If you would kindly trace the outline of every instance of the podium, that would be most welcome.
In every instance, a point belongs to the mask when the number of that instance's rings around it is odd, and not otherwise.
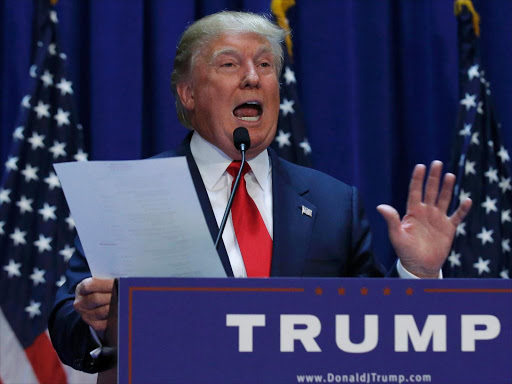
[[[287,383],[310,382],[337,383],[419,382],[442,383],[511,383],[512,376],[512,280],[445,279],[434,280],[303,278],[236,279],[143,278],[122,278],[116,282],[106,335],[107,344],[116,349],[111,369],[99,375],[98,383]]]

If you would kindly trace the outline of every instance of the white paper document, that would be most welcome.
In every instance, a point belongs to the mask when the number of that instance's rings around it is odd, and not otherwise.
[[[62,163],[54,165],[60,181],[86,255],[92,275],[96,277],[226,277],[225,272],[215,249],[193,183],[185,157],[127,161],[107,161]]]

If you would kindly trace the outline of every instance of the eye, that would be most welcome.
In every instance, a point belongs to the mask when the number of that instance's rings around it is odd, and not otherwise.
[[[234,67],[234,63],[230,62],[225,63],[221,64],[221,67]]]
[[[271,66],[272,65],[268,62],[263,62],[259,65],[265,68],[270,68]]]

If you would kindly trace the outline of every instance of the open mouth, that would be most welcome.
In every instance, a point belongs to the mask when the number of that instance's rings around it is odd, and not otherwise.
[[[236,107],[233,111],[233,115],[239,119],[244,121],[251,122],[258,121],[262,114],[262,107],[260,103],[256,101],[249,101]]]

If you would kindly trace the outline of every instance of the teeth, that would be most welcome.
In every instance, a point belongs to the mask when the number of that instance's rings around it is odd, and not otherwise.
[[[246,103],[246,104],[253,105],[258,105],[261,103],[254,101],[249,101],[247,102]]]
[[[238,118],[244,121],[256,121],[258,120],[260,116],[256,116],[252,117],[240,117]]]

